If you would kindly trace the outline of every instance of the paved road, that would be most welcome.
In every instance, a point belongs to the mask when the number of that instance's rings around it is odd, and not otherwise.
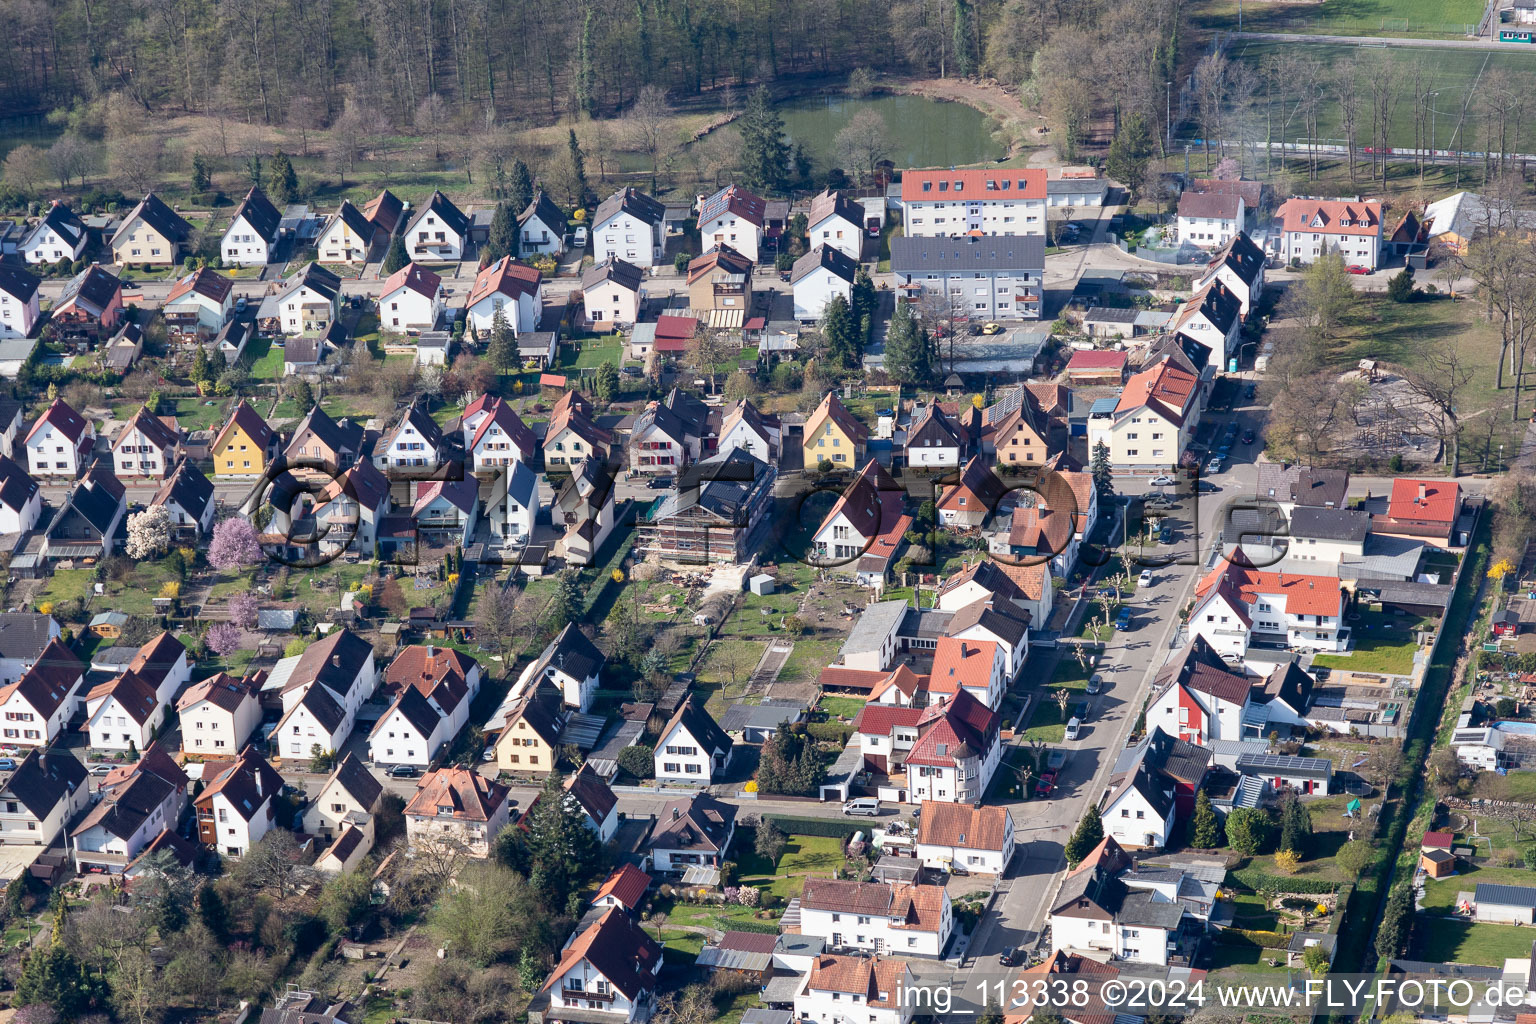
[[[1511,51],[1512,44],[1475,40],[1433,39],[1416,39],[1364,36],[1323,35],[1280,33],[1236,32],[1231,34],[1234,40],[1295,42],[1304,43],[1327,43],[1358,46],[1406,48]]]

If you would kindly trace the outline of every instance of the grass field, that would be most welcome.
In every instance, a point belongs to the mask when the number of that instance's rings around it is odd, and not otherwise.
[[[1359,620],[1349,620],[1354,646],[1351,653],[1338,655],[1317,655],[1314,660],[1314,665],[1364,672],[1403,675],[1411,675],[1414,654],[1418,647],[1412,633],[1419,620],[1376,613],[1362,613]]]
[[[1481,131],[1475,129],[1475,102],[1466,112],[1465,122],[1457,129],[1473,85],[1484,75],[1498,70],[1513,75],[1536,75],[1536,53],[1517,51],[1445,50],[1414,47],[1398,47],[1364,50],[1347,44],[1264,41],[1239,41],[1231,49],[1231,56],[1261,70],[1267,58],[1283,53],[1317,60],[1328,70],[1353,57],[1366,62],[1385,59],[1395,64],[1404,78],[1411,76],[1414,63],[1423,63],[1430,90],[1439,92],[1433,126],[1437,149],[1481,149]],[[1276,97],[1269,112],[1275,140],[1291,143],[1305,140],[1305,131],[1292,99]],[[1413,146],[1413,103],[1405,101],[1396,105],[1388,144],[1398,148]],[[1338,105],[1330,100],[1323,105],[1319,118],[1320,142],[1343,144]],[[1510,145],[1513,151],[1527,151],[1536,141],[1527,121]],[[1261,133],[1265,127],[1264,95],[1259,95],[1256,114]],[[1358,130],[1358,142],[1363,147],[1370,133],[1368,117]],[[1254,4],[1245,9],[1245,31],[1255,30],[1246,14]],[[1334,30],[1321,26],[1310,31],[1327,33]],[[1310,11],[1333,5],[1329,1]],[[1374,7],[1373,0],[1359,1]],[[1303,29],[1286,29],[1281,31],[1308,31]]]
[[[1474,29],[1486,6],[1477,0],[1324,0],[1320,3],[1280,2],[1254,4],[1251,0],[1242,7],[1242,29],[1248,32],[1274,32],[1340,35],[1375,35],[1422,38],[1462,35]],[[1197,6],[1195,15],[1206,28],[1225,31],[1237,29],[1239,6],[1237,0],[1211,0]]]
[[[1452,911],[1458,892],[1471,891],[1478,883],[1484,883],[1529,886],[1536,882],[1536,872],[1523,868],[1478,867],[1476,863],[1462,859],[1458,864],[1458,874],[1449,878],[1437,880],[1426,878],[1422,905],[1426,910]]]
[[[1412,959],[1436,963],[1453,963],[1501,967],[1507,957],[1530,957],[1532,939],[1529,928],[1500,925],[1482,924],[1420,916],[1415,921],[1410,955]]]

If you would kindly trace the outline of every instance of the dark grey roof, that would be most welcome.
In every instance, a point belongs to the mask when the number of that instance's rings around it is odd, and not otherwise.
[[[731,703],[726,709],[720,724],[721,728],[728,733],[737,733],[749,728],[756,730],[775,728],[786,720],[792,723],[800,721],[807,712],[806,705],[801,701],[778,699],[767,699],[758,704]]]
[[[637,291],[645,278],[643,269],[617,257],[613,257],[596,264],[588,269],[582,274],[581,283],[583,290],[588,289],[607,281],[611,281],[628,291]]]
[[[1287,947],[1290,952],[1302,953],[1309,945],[1317,945],[1326,952],[1331,960],[1336,947],[1338,938],[1337,934],[1304,931],[1292,933]]]
[[[26,241],[29,242],[34,235],[46,228],[50,228],[68,242],[72,247],[77,245],[86,232],[86,227],[83,221],[65,204],[55,202],[28,235]]]
[[[39,485],[22,467],[8,457],[0,456],[0,505],[10,509],[19,511],[38,493]]]
[[[1240,232],[1224,246],[1216,251],[1207,269],[1224,264],[1232,269],[1240,279],[1251,286],[1263,269],[1266,261],[1263,251],[1244,232]]]
[[[1285,777],[1289,776],[1320,779],[1328,779],[1332,773],[1332,762],[1328,759],[1284,755],[1243,753],[1238,755],[1235,766],[1239,773],[1268,777],[1273,776]]]
[[[320,293],[328,299],[333,300],[340,294],[341,281],[338,275],[318,263],[308,263],[302,270],[286,279],[282,283],[282,290],[279,294],[285,294],[300,286],[306,286]]]
[[[434,191],[431,197],[416,212],[407,226],[407,232],[414,230],[417,222],[429,212],[433,212],[462,239],[468,232],[468,219],[441,191]]]
[[[27,753],[1,791],[13,796],[35,817],[43,819],[69,794],[86,784],[86,768],[81,760],[66,753],[57,753],[51,756],[35,748]]]
[[[339,455],[344,452],[356,454],[361,451],[364,433],[363,425],[344,416],[338,423],[317,404],[307,414],[293,432],[292,436],[297,437],[307,430],[312,431],[316,438]]]
[[[679,479],[676,491],[666,496],[652,517],[653,522],[678,514],[696,506],[733,525],[744,526],[748,499],[755,493],[764,477],[773,473],[772,468],[743,448],[733,448],[689,466]]]
[[[66,286],[54,308],[59,308],[71,302],[75,302],[92,315],[99,316],[109,308],[120,287],[119,279],[99,265],[93,264],[74,276]]]
[[[569,623],[545,649],[539,658],[542,665],[556,668],[575,679],[584,680],[598,674],[607,659],[602,653],[574,623]]]
[[[1171,931],[1177,928],[1185,913],[1183,903],[1159,901],[1153,893],[1145,891],[1133,891],[1125,894],[1115,915],[1115,922],[1120,925],[1153,927]]]
[[[637,189],[626,187],[610,196],[600,204],[594,214],[592,222],[595,228],[600,226],[621,211],[629,214],[644,222],[654,225],[662,222],[665,215],[665,208],[662,203]]]
[[[1100,306],[1088,311],[1084,316],[1084,323],[1134,323],[1141,311],[1134,308],[1127,308]]]
[[[691,694],[679,707],[658,737],[658,742],[665,739],[675,727],[682,726],[705,752],[730,752],[734,743],[709,714],[702,702],[695,702]]]
[[[332,777],[363,807],[371,810],[382,794],[383,786],[372,774],[361,760],[354,753],[347,753],[335,770]],[[421,692],[413,686],[407,688],[407,692]]]
[[[517,223],[522,227],[531,217],[536,217],[543,224],[563,237],[567,227],[567,218],[542,189],[538,189],[529,207],[517,215]]]
[[[111,244],[115,247],[123,233],[137,218],[142,218],[148,225],[173,243],[181,243],[194,231],[191,225],[150,191],[124,219],[112,239]]]
[[[53,536],[53,528],[65,523],[71,508],[92,527],[98,535],[104,537],[123,502],[125,490],[112,474],[97,470],[81,480],[69,494],[65,504],[51,526],[49,536]]]
[[[173,501],[190,517],[199,521],[214,496],[214,487],[208,477],[190,460],[184,456],[179,459],[171,476],[161,485],[150,505],[160,505]]]
[[[252,188],[233,213],[231,220],[231,227],[237,219],[243,218],[262,239],[270,243],[275,240],[282,215],[259,188]]]
[[[1259,467],[1256,489],[1258,497],[1271,497],[1278,501],[1301,505],[1342,507],[1348,492],[1349,474],[1346,470],[1318,469],[1273,463],[1262,463]]]
[[[907,274],[983,271],[1042,271],[1045,261],[1045,240],[1043,235],[1015,236],[901,237],[891,238],[891,268],[893,272]]]
[[[825,268],[835,275],[851,284],[855,279],[859,266],[856,261],[841,250],[829,245],[820,245],[796,259],[791,272],[791,282],[795,283],[818,269]]]
[[[349,200],[343,200],[337,211],[333,216],[331,224],[338,220],[342,222],[366,244],[373,238],[377,229],[373,222]],[[327,223],[326,230],[331,226]]]
[[[25,304],[29,302],[36,293],[41,280],[20,267],[7,264],[0,264],[0,291]]]
[[[880,650],[886,638],[895,633],[900,633],[907,616],[913,611],[902,598],[876,602],[867,606],[853,623],[840,649],[842,655],[873,652]]]
[[[1064,195],[1097,194],[1106,191],[1106,183],[1100,178],[1055,178],[1047,180],[1047,195]]]
[[[1490,883],[1477,883],[1474,892],[1474,903],[1529,908],[1536,908],[1536,887],[1532,887]]]
[[[652,840],[653,848],[673,850],[705,849],[723,851],[733,828],[738,809],[735,805],[725,803],[705,793],[699,793],[690,798],[671,801],[662,808]]]
[[[1363,542],[1370,533],[1372,518],[1366,511],[1337,508],[1298,506],[1291,514],[1290,531],[1293,537],[1355,542]]]
[[[1222,335],[1228,334],[1241,315],[1241,304],[1237,297],[1218,282],[1208,286],[1197,312],[1203,313]]]

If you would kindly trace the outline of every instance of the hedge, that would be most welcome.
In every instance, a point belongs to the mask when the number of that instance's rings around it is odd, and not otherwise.
[[[722,930],[746,932],[758,934],[778,934],[780,930],[777,922],[767,921],[762,921],[754,919],[734,920],[720,922],[730,926]]]
[[[1300,878],[1272,875],[1255,868],[1246,868],[1230,872],[1230,877],[1250,890],[1257,891],[1266,889],[1285,894],[1303,894],[1308,895],[1331,894],[1337,891],[1340,884],[1319,879]]]
[[[825,722],[812,722],[807,725],[807,732],[813,738],[822,742],[831,742],[846,746],[853,733],[853,725],[849,723],[843,723],[832,721]]]
[[[865,831],[867,837],[871,832],[867,825],[835,819],[802,818],[772,814],[767,814],[762,816],[770,821],[783,832],[790,835],[796,834],[840,839],[846,842],[857,831]]]
[[[1228,926],[1217,933],[1217,939],[1221,944],[1248,946],[1276,949],[1285,949],[1289,945],[1290,935],[1271,931],[1242,929]]]

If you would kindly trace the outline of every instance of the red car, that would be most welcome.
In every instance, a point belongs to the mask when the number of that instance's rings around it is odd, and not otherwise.
[[[1367,275],[1372,272],[1370,268],[1362,265],[1350,265],[1346,268],[1348,273],[1356,275]]]
[[[1036,790],[1036,796],[1048,796],[1054,788],[1057,772],[1053,771],[1047,771],[1041,775],[1037,783]]]

